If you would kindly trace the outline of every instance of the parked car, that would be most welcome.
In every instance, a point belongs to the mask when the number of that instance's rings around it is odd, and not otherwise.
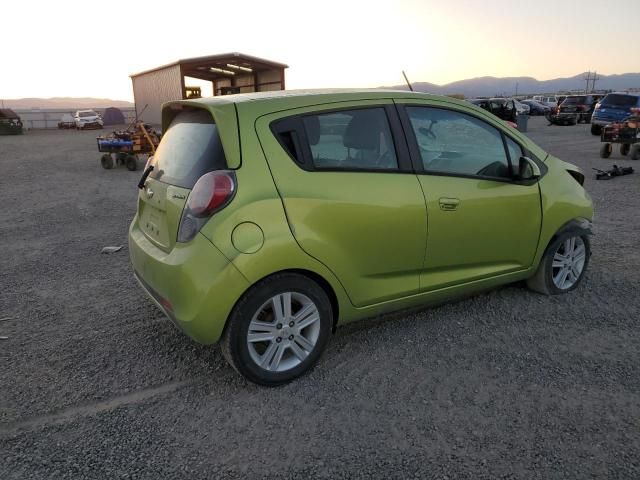
[[[513,99],[501,98],[491,98],[487,99],[470,99],[469,102],[485,110],[490,112],[499,118],[506,121],[515,123],[517,119],[517,109]]]
[[[268,92],[172,102],[163,105],[163,137],[140,182],[136,214],[129,229],[129,250],[135,276],[156,305],[188,335],[204,344],[220,343],[224,356],[237,371],[253,382],[268,385],[286,383],[314,366],[336,326],[391,311],[434,303],[524,279],[530,288],[544,294],[563,294],[578,287],[589,263],[592,201],[583,187],[584,176],[578,168],[551,155],[486,111],[460,100],[417,93],[377,90],[347,90],[322,92]]]
[[[550,111],[550,107],[535,100],[531,99],[527,99],[520,102],[530,107],[529,114],[533,116],[540,115],[546,115]]]
[[[76,123],[74,115],[73,117],[70,113],[66,113],[64,114],[63,114],[60,120],[57,125],[59,129],[69,129],[76,128]]]
[[[568,95],[559,106],[558,115],[563,118],[568,122],[579,123],[583,121],[589,123],[596,103],[596,100],[593,95]]]
[[[551,108],[557,107],[559,103],[558,97],[554,95],[551,96],[537,95],[533,97],[533,101],[534,100],[543,104]]]
[[[530,111],[530,107],[526,104],[522,102],[515,99],[513,99],[517,112],[517,114],[520,114],[529,115]]]
[[[636,94],[622,93],[611,93],[603,97],[595,107],[591,119],[591,133],[595,135],[600,135],[602,127],[610,123],[620,122],[630,116],[632,108],[640,107],[640,95]]]
[[[18,135],[23,134],[23,124],[20,116],[11,109],[0,108],[0,135]]]
[[[100,129],[103,128],[103,120],[99,114],[92,110],[79,110],[75,112],[74,119],[75,125],[78,130],[90,128],[96,128]]]

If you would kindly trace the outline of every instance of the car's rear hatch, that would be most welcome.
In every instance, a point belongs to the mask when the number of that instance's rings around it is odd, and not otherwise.
[[[623,119],[630,114],[631,108],[632,108],[638,105],[638,97],[634,95],[618,94],[608,94],[603,99],[596,109],[596,116],[598,119],[605,120],[618,121]]]
[[[171,251],[175,244],[183,210],[191,189],[202,175],[212,171],[226,169],[227,164],[218,129],[211,112],[202,108],[182,108],[170,121],[156,152],[149,164],[154,166],[138,195],[138,220],[139,228],[150,241],[166,252]]]

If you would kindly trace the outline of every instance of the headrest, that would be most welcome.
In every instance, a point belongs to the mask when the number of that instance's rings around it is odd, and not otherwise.
[[[379,136],[381,129],[379,119],[369,111],[355,112],[346,129],[343,141],[343,145],[348,148],[371,150],[375,150],[379,145]]]
[[[320,137],[320,125],[319,120],[317,116],[309,116],[304,118],[304,124],[307,136],[308,141],[310,145],[314,145],[318,144]]]

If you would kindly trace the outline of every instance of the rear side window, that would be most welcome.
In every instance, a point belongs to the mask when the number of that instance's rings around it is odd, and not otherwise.
[[[609,94],[604,97],[601,103],[605,105],[624,107],[631,107],[635,106],[638,102],[638,97],[633,95],[613,94]]]
[[[161,141],[153,158],[154,169],[149,176],[162,182],[186,188],[192,188],[198,179],[206,173],[227,168],[227,164],[219,135],[213,118],[208,111],[201,109],[179,112],[170,124]]]
[[[348,110],[303,116],[302,121],[312,157],[312,161],[316,170],[328,169],[363,170],[389,170],[398,168],[398,162],[388,119],[384,108],[365,108],[367,109]]]

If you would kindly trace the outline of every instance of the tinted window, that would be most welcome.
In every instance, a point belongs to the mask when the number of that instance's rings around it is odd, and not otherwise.
[[[619,94],[609,94],[604,97],[601,103],[608,106],[633,107],[638,103],[638,96]]]
[[[211,171],[226,168],[226,161],[220,138],[212,116],[207,110],[197,110],[181,112],[172,121],[162,139],[153,158],[154,169],[149,176],[163,182],[186,188],[192,188],[195,183],[202,175]]]
[[[424,169],[428,171],[455,174],[510,178],[509,165],[500,133],[497,129],[474,117],[459,112],[425,107],[408,107],[407,111],[417,140]]]
[[[573,97],[568,97],[562,102],[566,105],[576,105],[590,103],[589,99],[585,96],[577,96]]]
[[[303,116],[303,123],[309,143],[313,164],[316,169],[356,169],[371,170],[398,169],[398,163],[389,124],[384,108],[369,108]]]

